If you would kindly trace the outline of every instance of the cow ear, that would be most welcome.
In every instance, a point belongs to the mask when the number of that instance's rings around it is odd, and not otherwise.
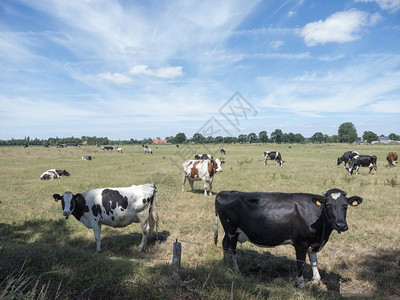
[[[58,194],[53,194],[53,197],[56,202],[58,202],[56,201],[63,199],[61,198],[63,197]]]
[[[347,201],[349,205],[353,206],[357,206],[362,203],[363,199],[361,197],[355,196],[353,196],[349,198],[348,197]]]
[[[321,204],[326,202],[324,197],[320,196],[315,196],[311,199],[317,206],[321,206]]]

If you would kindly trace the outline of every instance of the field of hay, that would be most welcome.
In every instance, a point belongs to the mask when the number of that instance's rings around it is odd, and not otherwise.
[[[141,146],[123,146],[124,153],[106,152],[94,146],[59,148],[30,147],[26,148],[0,147],[0,299],[126,299],[313,299],[362,298],[367,297],[379,299],[400,298],[400,217],[400,167],[389,168],[385,159],[389,151],[400,153],[400,145],[352,145],[332,144],[280,145],[269,144],[265,145],[224,145],[226,156],[219,155],[220,145],[169,145],[151,146],[153,154],[144,154]],[[340,235],[333,231],[328,243],[318,255],[322,284],[318,286],[309,286],[301,290],[294,287],[296,271],[295,255],[293,246],[281,246],[273,249],[257,247],[249,243],[239,244],[237,258],[242,273],[236,273],[222,263],[222,226],[220,226],[218,247],[213,242],[215,193],[224,190],[321,193],[331,188],[343,189],[349,196],[358,195],[364,200],[360,207],[349,207],[347,219],[349,230]],[[61,216],[61,205],[53,200],[52,195],[69,191],[76,193],[93,188],[126,186],[154,182],[159,190],[159,235],[165,240],[153,242],[143,253],[137,250],[141,237],[140,227],[137,223],[124,228],[102,227],[102,252],[96,255],[93,232],[72,217],[67,220]],[[196,153],[209,153],[224,160],[223,172],[216,175],[213,186],[214,196],[204,197],[201,182],[195,182],[195,193],[191,193],[188,182],[182,193],[181,163],[186,159],[192,159]],[[349,176],[342,166],[336,164],[337,157],[350,149],[363,154],[374,154],[379,158],[377,175],[368,174],[368,168],[361,168],[358,175]],[[172,248],[177,238],[182,244],[182,261],[183,281],[172,280]],[[72,176],[50,181],[42,181],[38,179],[46,169],[68,169]],[[262,153],[266,150],[281,152],[285,162],[281,168],[270,161],[264,167]],[[81,161],[83,155],[92,155],[93,161]],[[308,265],[306,280],[311,278],[311,269]]]

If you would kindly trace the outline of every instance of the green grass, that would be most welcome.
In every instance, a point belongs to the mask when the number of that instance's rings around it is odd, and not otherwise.
[[[400,298],[398,263],[400,259],[399,210],[400,206],[399,167],[389,168],[385,159],[389,151],[400,152],[399,145],[362,145],[356,146],[335,144],[317,145],[295,145],[224,145],[228,155],[220,156],[216,145],[207,146],[208,150],[199,145],[164,146],[152,147],[154,155],[144,154],[142,147],[124,146],[124,154],[103,151],[95,147],[69,148],[64,149],[35,147],[24,148],[0,147],[0,299],[67,299],[76,298],[106,299],[110,298],[175,299],[199,298],[208,299],[255,299],[336,299],[342,297]],[[242,272],[238,274],[223,264],[221,244],[223,233],[220,225],[218,246],[213,245],[214,211],[214,197],[203,197],[202,183],[195,182],[196,193],[192,193],[187,182],[185,192],[181,192],[181,163],[196,153],[208,153],[225,160],[222,173],[216,175],[213,186],[214,194],[222,190],[320,193],[331,188],[339,188],[351,195],[361,196],[365,201],[359,206],[348,210],[349,231],[342,234],[332,233],[330,240],[318,256],[323,285],[298,290],[294,286],[296,269],[294,248],[289,245],[270,249],[260,248],[248,243],[238,245],[238,262]],[[66,220],[61,216],[61,206],[53,200],[52,194],[70,191],[77,193],[91,188],[125,186],[154,182],[159,190],[159,232],[167,241],[154,243],[143,253],[136,251],[142,236],[139,224],[117,229],[102,226],[102,253],[96,255],[93,233],[74,218]],[[375,154],[378,158],[378,171],[376,175],[368,174],[368,168],[362,168],[358,175],[349,176],[342,166],[336,166],[336,158],[348,150],[355,150],[362,154]],[[172,244],[177,239],[182,242],[182,264],[185,282],[176,282],[171,278]],[[40,174],[50,168],[67,169],[72,176],[52,181],[39,181]],[[266,150],[281,152],[285,163],[281,168],[270,161],[264,167],[262,154]],[[80,161],[83,155],[92,155],[93,161]],[[305,269],[309,280],[311,276],[310,268]]]

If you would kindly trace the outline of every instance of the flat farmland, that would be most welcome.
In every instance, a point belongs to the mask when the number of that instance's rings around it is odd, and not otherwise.
[[[154,154],[144,154],[142,146],[123,146],[124,153],[105,151],[93,146],[59,148],[29,147],[1,147],[0,153],[0,298],[49,299],[127,299],[318,299],[361,298],[392,299],[400,297],[400,167],[389,168],[386,159],[387,152],[394,151],[400,154],[400,145],[287,144],[245,145],[170,145],[151,146]],[[328,242],[318,255],[318,260],[322,283],[318,286],[307,285],[304,290],[294,287],[296,272],[295,252],[293,247],[259,248],[249,243],[239,244],[237,257],[241,273],[236,273],[222,262],[222,246],[223,230],[220,224],[218,247],[213,244],[215,218],[214,201],[216,193],[223,190],[278,192],[302,192],[319,194],[331,188],[346,190],[348,196],[358,195],[364,199],[359,207],[349,207],[347,215],[349,230],[341,234],[333,232]],[[160,240],[150,242],[144,253],[137,250],[142,237],[139,223],[123,228],[102,227],[102,252],[96,255],[93,232],[74,218],[64,219],[61,214],[61,205],[53,200],[52,195],[69,191],[76,193],[94,188],[128,186],[154,182],[158,189],[159,232]],[[196,153],[208,153],[225,161],[223,172],[215,175],[213,187],[214,196],[204,197],[202,182],[195,182],[195,193],[191,192],[188,181],[182,193],[182,161],[192,159]],[[378,156],[378,170],[376,175],[368,174],[368,168],[360,168],[359,175],[349,176],[343,165],[337,166],[336,159],[348,150]],[[172,279],[172,244],[178,239],[182,245],[182,282]],[[38,178],[45,170],[54,168],[67,170],[72,176],[50,181],[42,181]],[[280,151],[285,162],[281,168],[271,161],[264,167],[262,153],[267,150]],[[307,260],[306,279],[312,278],[311,269]],[[81,161],[83,155],[92,155],[93,161]],[[226,155],[221,156],[218,149],[225,147]]]

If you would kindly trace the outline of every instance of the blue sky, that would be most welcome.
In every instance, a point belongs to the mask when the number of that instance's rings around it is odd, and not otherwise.
[[[107,136],[112,139],[161,138],[183,132],[189,137],[211,124],[214,128],[213,135],[237,135],[266,130],[269,134],[278,128],[285,132],[300,133],[308,137],[319,131],[329,135],[337,134],[340,123],[353,122],[360,137],[367,129],[379,134],[400,133],[400,0],[308,1],[186,1],[40,0],[2,0],[0,4],[0,139],[31,137]],[[238,103],[244,104],[245,108],[238,109]]]

